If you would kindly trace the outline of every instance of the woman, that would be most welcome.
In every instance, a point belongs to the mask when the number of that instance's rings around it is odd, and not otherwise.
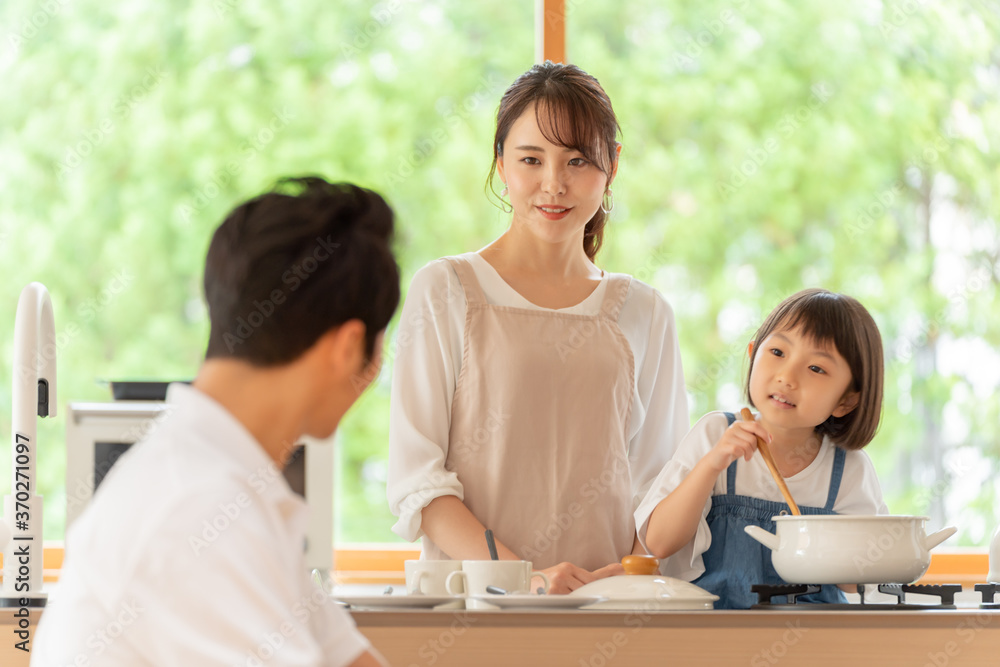
[[[688,428],[688,414],[673,314],[665,299],[654,289],[626,275],[606,273],[593,264],[613,202],[611,187],[619,165],[618,123],[609,99],[597,81],[575,66],[547,63],[529,69],[506,91],[499,105],[489,188],[499,176],[503,206],[513,214],[508,230],[480,251],[434,261],[415,274],[402,312],[392,384],[388,494],[392,511],[400,518],[393,530],[409,541],[422,537],[423,558],[488,559],[484,529],[493,529],[501,559],[527,559],[551,576],[553,592],[568,592],[600,577],[620,572],[619,559],[632,551],[635,534],[632,510]]]

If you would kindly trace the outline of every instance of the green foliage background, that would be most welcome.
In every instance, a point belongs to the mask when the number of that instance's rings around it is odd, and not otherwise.
[[[1000,469],[1000,311],[997,307],[1000,115],[1000,9],[995,2],[926,3],[631,0],[622,3],[569,1],[569,58],[601,80],[620,114],[624,147],[602,267],[631,273],[661,289],[676,309],[692,413],[739,406],[745,344],[765,314],[788,294],[814,284],[854,295],[870,308],[881,327],[887,351],[886,413],[880,435],[870,447],[893,511],[959,524],[961,544],[984,544],[998,519],[996,483]],[[208,328],[200,292],[201,269],[210,233],[231,207],[284,175],[315,173],[385,192],[399,217],[398,249],[406,286],[415,271],[433,258],[479,248],[503,230],[507,221],[484,195],[495,109],[502,91],[534,61],[534,2],[474,3],[445,0],[335,3],[246,1],[101,3],[89,0],[50,4],[13,0],[0,9],[0,260],[7,270],[0,297],[0,377],[11,377],[14,308],[21,288],[32,279],[45,283],[52,294],[59,333],[60,401],[110,398],[99,378],[187,378],[196,373]],[[394,541],[384,491],[388,398],[394,341],[388,337],[384,374],[348,416],[339,433],[337,541]],[[46,497],[46,538],[61,539],[64,527],[64,422],[61,416],[41,424],[40,486]],[[0,471],[6,470],[10,444],[0,443]],[[0,384],[0,405],[10,405],[9,383]],[[0,411],[3,430],[9,433],[9,411]]]

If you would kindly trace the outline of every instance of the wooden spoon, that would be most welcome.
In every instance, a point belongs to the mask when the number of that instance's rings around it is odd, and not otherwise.
[[[793,515],[802,515],[797,505],[794,501],[785,482],[774,461],[767,443],[759,437],[757,437],[758,449],[778,486]],[[741,409],[741,415],[744,421],[755,421],[752,412],[747,408]]]

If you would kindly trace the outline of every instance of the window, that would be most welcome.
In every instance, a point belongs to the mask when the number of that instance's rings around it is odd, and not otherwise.
[[[998,520],[1000,311],[997,307],[1000,113],[1000,13],[984,6],[961,3],[773,3],[634,0],[628,3],[567,2],[569,58],[603,82],[621,119],[624,149],[602,267],[631,273],[664,292],[677,314],[693,419],[710,409],[740,407],[745,345],[755,328],[781,298],[805,286],[822,286],[858,297],[877,317],[888,353],[885,413],[880,435],[869,448],[894,513],[930,513],[933,525],[959,524],[958,544],[985,545]],[[8,325],[0,336],[10,350],[17,293],[30,279],[44,282],[52,293],[57,323],[60,401],[110,399],[99,378],[191,378],[202,356],[208,331],[199,282],[209,235],[230,207],[284,175],[316,172],[384,192],[397,211],[404,289],[415,271],[431,259],[480,247],[503,230],[507,220],[483,196],[495,108],[505,87],[531,64],[534,52],[534,3],[472,3],[450,0],[318,3],[130,3],[127,10],[81,0],[67,4],[7,3],[0,11],[10,31],[0,53],[6,100],[0,142],[0,256],[9,271],[0,303]],[[347,417],[340,431],[336,542],[394,542],[384,489],[392,331],[383,376]],[[40,424],[39,482],[46,499],[46,538],[63,536],[64,426],[60,418]]]

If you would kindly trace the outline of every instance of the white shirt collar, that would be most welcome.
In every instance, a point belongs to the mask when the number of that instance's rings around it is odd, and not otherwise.
[[[202,435],[207,446],[211,446],[231,460],[246,472],[249,481],[261,495],[280,503],[290,501],[297,506],[304,505],[304,501],[288,486],[281,469],[270,457],[261,445],[239,420],[214,399],[192,386],[180,382],[169,385],[166,402],[171,406],[168,420],[173,420],[182,428]]]

